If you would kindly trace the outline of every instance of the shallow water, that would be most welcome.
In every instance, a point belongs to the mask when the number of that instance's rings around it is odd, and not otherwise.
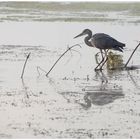
[[[81,21],[88,22],[118,22],[122,24],[127,23],[132,23],[139,24],[140,22],[140,13],[139,15],[140,3],[138,2],[126,2],[122,3],[112,2],[93,2],[64,2],[0,2],[0,22],[13,21],[19,22],[24,21],[51,21],[49,22],[55,21],[59,21],[74,22],[72,21],[78,22],[76,21],[83,22]]]
[[[40,70],[37,73],[37,65],[47,71],[48,71],[52,65],[67,48],[67,44],[70,46],[74,44],[83,42],[83,37],[76,40],[72,38],[87,27],[96,32],[103,32],[108,33],[121,41],[127,43],[126,48],[123,54],[124,64],[133,49],[138,43],[133,40],[138,40],[139,32],[138,30],[139,26],[127,25],[123,26],[114,24],[104,23],[104,25],[101,23],[67,23],[63,22],[47,23],[48,22],[40,23],[13,22],[11,23],[0,23],[1,36],[4,36],[0,40],[1,44],[0,49],[1,50],[0,61],[1,66],[0,71],[0,86],[1,90],[0,111],[1,118],[0,123],[1,124],[0,135],[3,138],[56,138],[131,138],[129,137],[139,138],[139,119],[140,113],[139,108],[140,102],[139,89],[140,87],[139,70],[127,71],[108,71],[104,68],[104,72],[94,72],[95,63],[94,54],[99,51],[97,49],[87,47],[85,44],[81,44],[82,48],[78,47],[75,47],[76,52],[74,51],[65,55],[52,71],[47,79],[44,72]],[[22,68],[26,55],[31,51],[31,56],[27,64],[23,82],[20,78]],[[139,64],[139,49],[130,63],[130,65]]]
[[[0,117],[0,138],[140,138],[140,130],[139,126],[140,120],[140,113],[139,109],[140,103],[140,78],[139,76],[140,70],[138,69],[127,71],[119,71],[121,70],[109,71],[105,66],[103,72],[95,72],[94,69],[96,65],[94,56],[98,51],[97,49],[87,47],[83,42],[83,37],[74,40],[73,37],[80,33],[83,29],[87,28],[92,29],[94,33],[99,32],[103,32],[108,34],[120,41],[126,43],[126,47],[123,53],[115,52],[119,54],[123,55],[123,62],[125,63],[135,47],[138,43],[140,34],[139,31],[139,26],[131,23],[107,22],[40,22],[36,22],[32,21],[28,22],[14,22],[13,21],[0,23],[0,66]],[[37,72],[37,66],[48,72],[51,67],[54,63],[67,48],[80,42],[82,47],[76,46],[73,51],[66,54],[46,78],[45,73],[39,68]],[[140,50],[138,49],[128,66],[139,65],[139,54]],[[23,80],[20,78],[22,69],[26,56],[30,51],[31,55],[26,67]]]

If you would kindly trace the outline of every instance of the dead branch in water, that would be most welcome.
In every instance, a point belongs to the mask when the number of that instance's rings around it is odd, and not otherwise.
[[[47,72],[46,76],[50,75],[49,74],[58,62],[66,53],[76,46],[80,46],[81,48],[81,45],[77,44],[75,45],[74,45],[68,48],[57,60],[53,65],[49,71]]]
[[[47,73],[45,70],[38,66],[37,67],[37,71],[40,77],[40,74],[39,69],[45,73]]]
[[[23,77],[22,79],[22,84],[23,88],[25,91],[26,98],[29,99],[29,97],[26,85],[25,84]]]
[[[126,68],[133,55],[137,49],[140,45],[140,41],[139,43],[134,50],[130,56],[124,67],[125,68]]]
[[[29,53],[26,58],[22,71],[21,78],[23,78],[24,73],[27,62],[27,61],[29,58],[31,53]]]
[[[68,58],[68,60],[65,64],[65,65],[68,64],[73,55],[72,56],[72,51],[78,53],[80,56],[81,58],[81,53],[73,49],[70,50],[71,56],[69,60]]]

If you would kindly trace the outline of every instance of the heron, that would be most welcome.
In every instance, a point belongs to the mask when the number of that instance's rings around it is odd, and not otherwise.
[[[113,50],[121,52],[123,52],[123,50],[125,46],[125,44],[118,41],[109,35],[107,34],[101,33],[97,33],[93,35],[92,36],[92,31],[89,29],[84,29],[86,30],[82,30],[84,31],[78,35],[73,38],[75,38],[85,35],[87,35],[84,40],[85,44],[89,46],[90,47],[94,47],[99,49],[102,57],[102,59],[98,65],[96,66],[95,70],[103,70],[102,69],[102,68],[106,62],[108,58],[107,55],[108,50],[112,49]],[[107,59],[103,59],[105,58],[103,54],[103,50],[104,51],[106,58]],[[99,65],[101,67],[98,69]]]

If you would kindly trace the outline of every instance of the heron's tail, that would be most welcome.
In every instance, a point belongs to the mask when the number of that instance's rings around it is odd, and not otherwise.
[[[123,52],[123,50],[125,46],[125,44],[120,42],[117,42],[117,44],[114,48],[114,49],[119,51],[122,52]]]
[[[122,48],[118,46],[117,46],[113,49],[115,50],[119,50],[117,51],[123,52],[123,48]]]
[[[120,42],[119,43],[118,41],[117,46],[119,46],[122,50],[124,46],[125,48],[125,44]]]

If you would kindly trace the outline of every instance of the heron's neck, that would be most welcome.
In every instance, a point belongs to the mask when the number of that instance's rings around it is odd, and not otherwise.
[[[93,46],[89,40],[91,39],[92,35],[92,33],[90,33],[90,35],[89,33],[87,37],[85,37],[85,40],[84,40],[87,45],[93,47]]]

